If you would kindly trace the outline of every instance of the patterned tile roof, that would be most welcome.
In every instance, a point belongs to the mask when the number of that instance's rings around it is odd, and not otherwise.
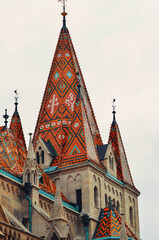
[[[26,152],[27,151],[26,149],[26,145],[24,136],[21,122],[19,114],[17,108],[18,103],[16,101],[15,106],[15,111],[12,117],[10,125],[10,129],[11,129],[14,135],[18,140],[19,138],[19,140],[24,147],[24,151]]]
[[[68,131],[70,127],[72,120],[74,110],[75,102],[77,95],[77,85],[78,83],[76,75],[78,71],[81,83],[81,90],[84,101],[84,103],[88,117],[89,124],[90,124],[94,142],[99,145],[103,143],[102,142],[91,105],[85,84],[83,78],[73,46],[69,32],[67,28],[62,28],[60,34],[54,57],[46,87],[43,98],[42,103],[37,122],[34,135],[33,141],[35,146],[36,146],[39,136],[47,143],[49,139],[55,150],[58,157],[56,157],[54,164],[56,164],[63,153],[64,146],[66,142],[68,135]]]
[[[0,168],[1,168],[5,171],[17,176],[22,175],[24,163],[27,157],[26,153],[24,150],[23,144],[16,138],[11,130],[3,127],[0,127]],[[43,190],[55,195],[56,189],[56,187],[52,180],[50,179],[46,173],[42,170],[40,166],[38,166],[39,168],[39,173],[42,178],[42,183],[39,184],[39,187]],[[66,197],[62,194],[62,197],[65,202],[69,202]]]
[[[114,117],[114,119],[111,126],[108,143],[110,143],[111,142],[113,150],[117,163],[117,178],[122,181],[129,184],[130,185],[134,187],[133,179],[132,178],[128,163],[124,147],[119,129],[118,125],[115,119]]]
[[[99,220],[96,227],[94,235],[92,239],[92,240],[99,239],[110,239],[108,238],[109,236],[112,240],[114,236],[116,240],[118,236],[120,240],[121,225],[121,221],[122,221],[121,217],[117,211],[113,210],[110,208],[101,209],[101,211],[99,216]],[[130,237],[135,240],[137,240],[137,238],[130,229],[125,222],[126,231],[129,238]]]
[[[0,163],[6,170],[10,170],[13,174],[17,175],[22,174],[24,162],[26,158],[26,152],[23,145],[22,144],[14,135],[12,131],[3,127],[0,127],[0,159],[1,159]]]
[[[62,161],[60,165],[60,167],[64,167],[70,165],[72,165],[90,160],[97,163],[101,167],[97,152],[93,138],[87,115],[83,100],[81,96],[76,99],[74,111],[72,120],[71,125],[69,131],[68,138],[65,146],[64,153]]]

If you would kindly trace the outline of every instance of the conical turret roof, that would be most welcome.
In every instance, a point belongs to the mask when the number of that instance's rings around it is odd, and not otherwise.
[[[110,131],[108,143],[111,143],[112,145],[113,151],[116,159],[117,165],[117,178],[122,181],[129,184],[129,185],[134,186],[133,180],[131,174],[128,163],[124,147],[119,129],[118,125],[116,121],[115,114],[117,112],[113,111],[113,122],[112,122]]]
[[[121,235],[122,221],[120,214],[116,211],[111,208],[103,208],[105,209],[101,209],[101,210],[98,221],[93,238],[92,239],[92,240],[99,239],[103,240],[110,239],[116,239],[121,240]],[[134,240],[138,240],[136,236],[130,229],[125,222],[124,225],[128,239]]]
[[[20,117],[18,112],[17,105],[18,107],[18,103],[16,101],[15,104],[15,110],[10,123],[10,128],[14,135],[21,143],[24,148],[24,151],[27,152],[26,147],[26,145],[24,135],[22,126]]]
[[[73,46],[69,32],[66,27],[62,27],[59,38],[54,57],[51,68],[44,95],[35,130],[33,142],[35,147],[40,136],[45,142],[50,141],[54,147],[57,155],[57,160],[63,153],[63,149],[67,139],[68,135],[68,131],[71,124],[77,95],[77,85],[78,83],[76,74],[78,71],[81,84],[81,90],[89,122],[93,136],[94,143],[99,145],[103,143],[102,142],[98,128],[91,105],[85,85],[83,78]]]

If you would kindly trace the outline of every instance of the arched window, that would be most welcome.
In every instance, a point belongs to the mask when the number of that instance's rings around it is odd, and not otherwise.
[[[94,188],[94,203],[97,208],[98,206],[98,190],[96,186]]]
[[[130,225],[133,225],[133,208],[131,206],[129,209],[130,221]]]
[[[108,207],[108,203],[107,194],[105,194],[105,207]]]
[[[58,238],[56,234],[54,232],[53,235],[51,238],[51,240],[58,240]]]
[[[120,204],[118,200],[117,202],[116,209],[119,214],[120,212]]]
[[[36,159],[38,164],[40,164],[39,152],[36,152]]]
[[[42,164],[44,164],[44,151],[42,149],[41,154]]]

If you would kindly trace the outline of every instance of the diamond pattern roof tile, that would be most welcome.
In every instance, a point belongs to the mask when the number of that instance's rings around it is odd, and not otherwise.
[[[73,46],[69,32],[67,28],[62,28],[60,34],[54,57],[51,68],[45,91],[35,130],[33,141],[35,147],[40,135],[43,140],[47,141],[50,140],[55,149],[57,156],[55,160],[56,165],[63,154],[64,146],[66,142],[68,135],[68,130],[72,121],[76,97],[77,97],[77,81],[76,72],[78,72],[80,76],[82,89],[82,94],[84,99],[84,103],[88,117],[89,124],[90,124],[94,142],[99,145],[103,143],[102,142],[98,128],[91,105],[87,92],[80,68],[78,62]]]

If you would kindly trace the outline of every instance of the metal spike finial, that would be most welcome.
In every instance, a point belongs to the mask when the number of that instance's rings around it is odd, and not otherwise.
[[[7,126],[8,120],[6,120],[10,117],[9,116],[7,113],[7,109],[5,109],[5,114],[3,116],[4,120],[5,118],[4,124],[5,122],[5,128],[7,128]]]
[[[63,17],[63,26],[65,29],[66,25],[66,14],[67,16],[66,9],[66,1],[68,0],[58,0],[58,2],[62,3],[63,7],[63,12],[61,14]]]
[[[17,114],[17,108],[18,102],[19,94],[16,89],[15,91],[14,89],[15,96],[14,97],[15,101],[14,105],[15,103],[15,111]]]
[[[113,99],[112,106],[114,112],[116,108],[115,101],[116,103],[116,99]]]
[[[116,112],[116,104],[115,106],[116,99],[113,99],[112,106],[113,110],[112,114],[113,112],[113,124],[115,124],[116,120],[115,116]]]

